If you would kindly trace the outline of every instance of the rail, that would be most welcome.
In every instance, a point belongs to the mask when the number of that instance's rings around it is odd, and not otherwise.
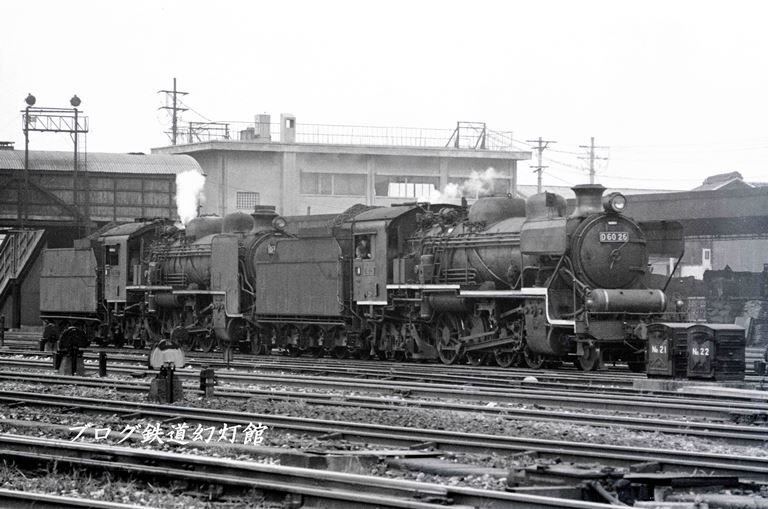
[[[438,449],[455,452],[507,454],[535,450],[542,458],[560,458],[568,461],[585,462],[598,462],[628,467],[633,464],[644,462],[656,462],[665,470],[692,469],[706,469],[722,475],[739,475],[749,479],[765,478],[768,473],[768,458],[763,457],[665,449],[650,447],[645,448],[544,439],[426,429],[298,417],[185,407],[181,406],[167,407],[160,405],[80,397],[75,404],[69,396],[10,391],[0,394],[0,401],[17,405],[22,402],[27,405],[76,409],[82,412],[123,415],[139,415],[152,419],[186,418],[198,422],[224,422],[244,425],[250,422],[258,422],[274,430],[292,433],[297,432],[324,435],[332,434],[354,440],[396,447],[416,447],[420,444],[431,443]],[[32,441],[38,445],[44,440],[36,437]],[[0,441],[7,436],[0,433]]]
[[[768,442],[768,428],[754,426],[645,417],[637,417],[603,414],[566,412],[541,408],[521,408],[505,406],[489,406],[481,404],[419,399],[382,398],[378,396],[348,395],[341,398],[329,398],[327,394],[290,391],[278,391],[250,388],[246,390],[231,387],[214,389],[215,396],[230,399],[249,399],[255,397],[268,397],[273,400],[284,401],[302,401],[311,405],[364,408],[378,410],[391,410],[395,408],[422,408],[479,414],[502,415],[508,418],[578,424],[594,426],[617,426],[639,431],[695,436],[710,439],[720,439],[734,444],[763,445]],[[7,373],[0,371],[0,381],[10,381],[52,385],[66,384],[81,387],[104,387],[104,381],[90,378],[43,374]],[[107,386],[118,391],[146,393],[149,388],[149,382],[139,381],[110,380]],[[192,384],[187,384],[186,391],[194,391]]]
[[[73,442],[5,434],[0,434],[0,447],[6,459],[49,461],[97,470],[116,471],[144,478],[178,480],[198,484],[214,484],[225,487],[287,494],[304,506],[323,507],[383,507],[419,509],[438,508],[451,504],[464,507],[539,508],[610,509],[610,505],[584,501],[461,487],[315,469],[266,464],[228,459],[80,442]]]

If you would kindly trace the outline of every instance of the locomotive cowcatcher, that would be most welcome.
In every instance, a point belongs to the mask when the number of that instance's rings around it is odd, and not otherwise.
[[[638,223],[623,214],[627,199],[616,192],[603,197],[604,187],[597,185],[575,185],[576,207],[568,216],[564,197],[544,192],[525,200],[507,197],[481,197],[471,207],[415,203],[385,208],[354,207],[330,220],[300,218],[309,227],[289,233],[285,219],[276,215],[273,207],[259,207],[251,214],[237,212],[223,217],[196,217],[181,231],[165,220],[144,220],[103,230],[69,248],[45,251],[41,283],[41,307],[46,339],[54,342],[67,327],[75,327],[91,340],[118,345],[129,342],[138,347],[167,336],[189,348],[208,350],[236,346],[245,351],[267,354],[277,349],[292,355],[377,356],[388,360],[438,359],[447,365],[465,359],[476,365],[493,361],[502,366],[524,364],[536,368],[547,362],[573,361],[582,369],[595,369],[602,359],[627,361],[632,369],[642,369],[647,327],[668,311],[664,291],[644,286],[650,253],[682,257],[682,228],[676,222]]]

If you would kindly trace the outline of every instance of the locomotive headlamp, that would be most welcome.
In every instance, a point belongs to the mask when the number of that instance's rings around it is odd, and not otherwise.
[[[625,209],[626,205],[626,200],[625,196],[617,192],[612,193],[603,198],[603,205],[606,212],[620,213]]]
[[[282,216],[278,216],[273,219],[272,224],[273,228],[277,230],[283,231],[286,227],[287,225],[287,221]]]

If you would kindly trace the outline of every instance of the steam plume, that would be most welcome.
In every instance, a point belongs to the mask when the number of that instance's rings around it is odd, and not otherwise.
[[[433,203],[445,203],[456,202],[463,196],[470,198],[482,197],[483,196],[493,194],[494,184],[495,179],[503,176],[490,166],[484,172],[472,171],[469,178],[459,184],[453,183],[448,183],[442,192],[435,190],[427,197],[420,198]]]
[[[181,222],[184,225],[198,215],[198,206],[204,203],[205,199],[203,192],[203,188],[205,181],[205,176],[200,172],[193,170],[189,170],[176,175],[176,202],[178,215]]]

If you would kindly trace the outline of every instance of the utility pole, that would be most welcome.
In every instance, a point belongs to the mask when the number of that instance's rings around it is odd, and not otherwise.
[[[589,156],[588,158],[590,163],[589,168],[590,180],[590,184],[594,184],[595,177],[595,173],[594,164],[595,160],[607,160],[607,157],[597,157],[595,154],[595,148],[604,149],[609,148],[605,146],[601,146],[597,147],[594,144],[594,137],[591,137],[590,146],[585,146],[583,145],[579,148],[589,149]],[[587,157],[579,157],[579,159],[587,159]]]
[[[160,107],[159,109],[171,110],[172,114],[172,122],[171,137],[172,145],[177,145],[178,120],[179,113],[186,111],[189,108],[183,108],[178,106],[178,96],[188,95],[188,92],[182,92],[177,90],[176,79],[174,76],[173,81],[173,90],[160,90],[159,93],[166,93],[166,106]],[[169,107],[169,100],[171,104]]]
[[[527,143],[536,143],[537,147],[536,148],[538,152],[538,165],[534,167],[538,175],[537,178],[537,193],[542,193],[542,173],[543,169],[548,167],[542,165],[542,155],[543,151],[547,148],[550,143],[556,143],[556,141],[548,140],[543,140],[541,136],[536,140],[526,140]]]

